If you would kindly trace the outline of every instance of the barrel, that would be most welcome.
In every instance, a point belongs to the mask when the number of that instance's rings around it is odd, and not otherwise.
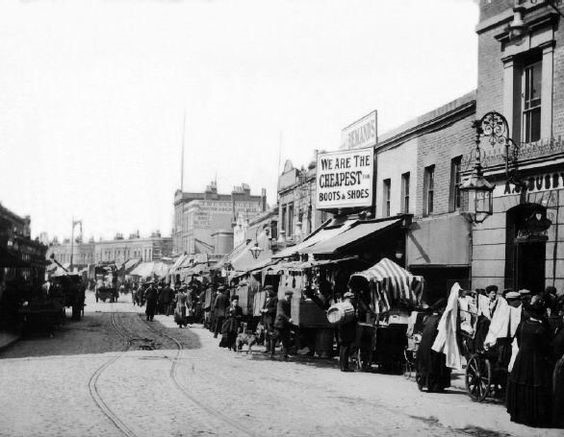
[[[336,325],[349,322],[354,319],[354,309],[353,305],[349,302],[342,302],[332,305],[327,311],[327,319],[331,324]]]

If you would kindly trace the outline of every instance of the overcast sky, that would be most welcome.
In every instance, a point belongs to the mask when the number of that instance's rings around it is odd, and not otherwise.
[[[478,6],[472,0],[210,0],[158,1],[6,0],[0,2],[0,203],[21,215],[31,214],[33,236],[43,231],[61,237],[70,235],[72,217],[83,219],[85,237],[110,238],[117,232],[146,234],[158,229],[169,236],[171,230],[174,192],[179,188],[183,112],[186,116],[185,190],[200,191],[217,176],[219,192],[230,192],[233,186],[246,181],[255,195],[265,186],[269,204],[275,204],[280,144],[282,160],[291,159],[295,166],[308,165],[315,148],[330,150],[338,149],[341,129],[377,108],[380,134],[476,88]]]

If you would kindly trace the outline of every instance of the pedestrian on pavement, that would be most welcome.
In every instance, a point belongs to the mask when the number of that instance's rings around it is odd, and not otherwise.
[[[171,284],[167,284],[166,289],[166,291],[167,295],[166,300],[168,303],[166,309],[166,316],[170,316],[174,311],[175,301],[174,303],[175,297],[175,292],[171,286]]]
[[[239,329],[241,317],[243,316],[242,309],[239,305],[239,296],[235,295],[231,298],[231,304],[226,312],[226,317],[222,327],[222,338],[220,343],[220,347],[226,347],[230,350],[236,351],[236,340]]]
[[[441,298],[429,308],[430,313],[424,321],[424,326],[416,358],[416,380],[420,390],[426,387],[429,392],[436,392],[441,391],[445,388],[450,386],[451,369],[446,366],[446,358],[444,354],[436,352],[431,349],[438,333],[438,325],[447,303],[445,298]]]
[[[276,318],[275,319],[274,326],[276,333],[276,337],[280,339],[282,344],[282,350],[284,358],[288,358],[289,354],[291,332],[292,320],[290,316],[291,312],[291,301],[293,294],[293,290],[286,290],[284,298],[279,300],[277,304]],[[271,351],[271,356],[274,356],[275,352],[274,346]]]
[[[226,314],[226,310],[229,304],[227,295],[227,291],[225,286],[218,286],[218,294],[215,301],[214,305],[215,321],[214,338],[217,338],[219,333],[221,332],[223,323],[225,319]]]
[[[261,310],[263,318],[263,324],[265,329],[266,343],[266,353],[272,352],[275,348],[275,340],[274,323],[276,316],[277,306],[278,302],[278,298],[274,289],[272,285],[267,285],[265,288],[267,295],[263,309]]]
[[[158,301],[159,309],[159,313],[168,315],[167,310],[169,306],[169,288],[167,284],[163,283],[159,290]]]
[[[145,309],[146,316],[147,321],[153,321],[155,313],[156,313],[158,296],[158,292],[151,280],[148,284],[148,288],[145,291],[144,295],[146,303],[146,311]]]
[[[549,426],[552,421],[552,375],[553,367],[551,361],[551,339],[548,326],[545,320],[545,303],[541,296],[532,296],[528,309],[528,317],[522,321],[516,334],[519,348],[513,367],[508,379],[506,405],[511,421],[531,426]]]
[[[186,315],[187,307],[187,300],[186,287],[184,284],[180,289],[176,296],[176,305],[174,317],[177,324],[180,328],[187,326],[187,319]]]
[[[337,331],[339,344],[339,362],[340,370],[344,372],[354,371],[349,367],[350,356],[356,340],[357,334],[356,300],[355,295],[352,291],[347,291],[343,296],[343,303],[351,305],[353,308],[354,317],[347,321],[338,325]]]

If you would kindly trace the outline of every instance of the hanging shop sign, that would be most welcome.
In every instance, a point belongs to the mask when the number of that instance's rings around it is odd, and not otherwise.
[[[377,142],[377,111],[373,111],[364,117],[348,126],[342,130],[342,142],[341,149],[356,149],[376,146]]]
[[[316,186],[317,190],[316,201],[316,208],[322,210],[333,210],[341,208],[357,208],[368,207],[372,205],[373,191],[373,172],[374,168],[373,155],[373,148],[331,152],[318,155],[317,164]]]

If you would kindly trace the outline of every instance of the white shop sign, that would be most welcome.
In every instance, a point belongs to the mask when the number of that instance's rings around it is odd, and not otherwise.
[[[341,149],[357,149],[376,146],[377,144],[377,111],[373,111],[359,120],[353,123],[342,130],[342,142]]]
[[[322,210],[332,210],[342,208],[358,208],[371,206],[373,197],[373,172],[374,168],[373,155],[373,148],[331,152],[318,155],[317,164],[316,187],[316,208]]]

